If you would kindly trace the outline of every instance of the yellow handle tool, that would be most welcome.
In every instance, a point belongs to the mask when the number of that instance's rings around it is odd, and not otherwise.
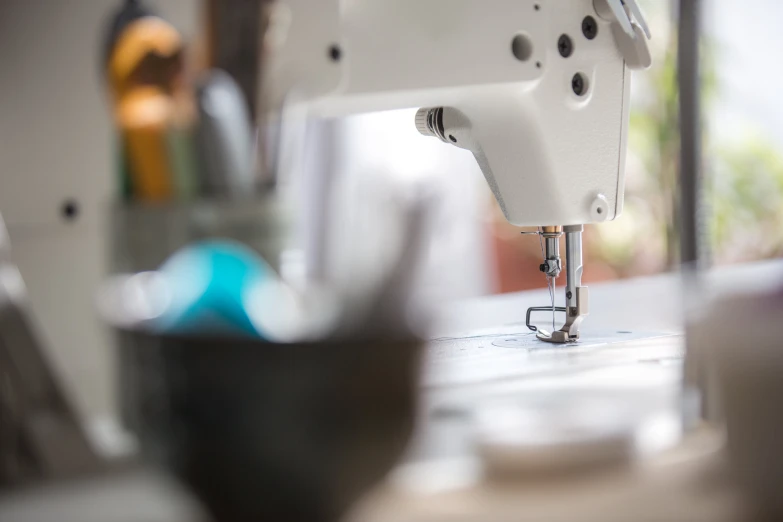
[[[134,199],[145,201],[166,201],[172,199],[174,192],[174,182],[175,178],[170,157],[168,133],[171,125],[173,108],[170,97],[155,87],[145,86],[132,90],[123,97],[117,109],[117,118],[124,141],[129,163],[132,189],[131,193]]]

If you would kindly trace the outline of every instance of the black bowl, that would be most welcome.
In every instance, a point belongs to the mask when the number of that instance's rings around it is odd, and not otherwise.
[[[122,411],[127,426],[138,435],[145,458],[170,470],[193,490],[216,519],[237,522],[261,520],[318,522],[335,519],[393,466],[406,446],[412,432],[422,343],[417,340],[340,341],[282,345],[234,339],[158,337],[138,332],[120,332],[120,372]]]

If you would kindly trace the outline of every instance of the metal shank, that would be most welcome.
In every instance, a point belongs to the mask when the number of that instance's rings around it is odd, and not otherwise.
[[[583,268],[582,249],[582,239],[583,225],[564,227],[566,239],[566,322],[560,330],[554,332],[550,335],[540,331],[537,335],[539,339],[554,343],[566,343],[579,341],[579,328],[582,322],[589,312],[588,305],[588,293],[586,287],[581,286]]]
[[[539,269],[549,277],[556,278],[560,275],[562,268],[559,244],[560,236],[563,234],[559,232],[558,233],[550,234],[544,233],[543,235],[545,243],[545,259],[543,263]]]

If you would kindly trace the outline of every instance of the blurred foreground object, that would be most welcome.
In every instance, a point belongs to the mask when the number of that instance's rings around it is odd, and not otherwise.
[[[218,520],[336,520],[358,497],[385,475],[402,454],[412,431],[422,342],[416,329],[426,322],[426,316],[411,318],[412,273],[416,272],[422,250],[424,207],[420,204],[412,206],[404,217],[401,236],[388,269],[376,280],[357,279],[355,289],[325,288],[334,298],[323,307],[311,306],[305,310],[317,321],[327,319],[316,337],[311,329],[295,330],[282,343],[225,334],[225,330],[196,320],[184,323],[172,333],[156,331],[147,323],[127,319],[141,308],[116,301],[138,297],[122,283],[108,286],[109,299],[102,299],[104,316],[117,327],[120,340],[122,414],[128,427],[139,437],[144,457],[172,472],[194,491]],[[284,325],[281,316],[289,302],[239,288],[235,285],[255,283],[241,278],[228,282],[232,321],[241,311],[254,325],[267,321],[261,336]],[[174,259],[159,272],[170,277],[175,270],[199,292],[208,276],[208,287],[233,276],[224,269],[195,274],[192,263]],[[212,301],[198,303],[207,316],[222,313],[227,295],[214,293]],[[252,271],[256,282],[273,276]],[[206,253],[194,247],[177,256]],[[191,292],[187,285],[170,288],[178,292]],[[314,299],[307,288],[301,297]]]
[[[413,426],[421,344],[416,338],[387,340],[381,338],[324,340],[310,343],[273,344],[234,338],[163,337],[128,331],[129,341],[121,351],[123,415],[127,425],[139,438],[146,458],[170,471],[196,494],[218,520],[288,520],[292,521],[335,520],[398,461],[409,440]]]
[[[203,179],[202,184],[204,193],[211,195],[227,195],[238,197],[251,195],[255,189],[253,157],[254,134],[251,130],[251,121],[246,102],[238,85],[230,75],[220,70],[211,70],[207,74],[197,89],[197,101],[199,113],[198,136],[198,145]]]
[[[470,474],[470,466],[457,462],[426,463],[401,469],[390,483],[367,497],[347,520],[351,522],[429,522],[442,521],[481,522],[489,520],[500,522],[521,522],[545,520],[549,522],[626,522],[630,520],[713,522],[751,522],[755,520],[742,496],[727,477],[725,459],[721,452],[721,437],[717,434],[707,430],[691,435],[677,448],[641,463],[615,461],[608,466],[597,457],[592,457],[593,465],[552,474],[541,474],[542,468],[528,474],[524,468],[498,476]],[[468,483],[438,489],[438,484],[457,484],[461,480]]]
[[[186,335],[250,337],[270,342],[282,342],[310,338],[329,325],[339,312],[338,303],[314,292],[307,294],[298,292],[279,277],[269,265],[252,250],[236,242],[212,240],[200,242],[177,251],[157,271],[143,272],[130,276],[116,276],[109,281],[101,299],[102,310],[115,324],[130,328],[146,329],[161,335]]]
[[[103,462],[91,446],[79,419],[46,354],[30,312],[25,285],[17,268],[11,260],[9,237],[0,217],[0,489],[52,480],[65,480],[97,471],[103,467]]]
[[[739,484],[751,500],[761,520],[783,520],[783,499],[780,494],[780,486],[783,482],[783,448],[780,443],[780,434],[783,430],[783,413],[780,407],[780,399],[783,395],[783,383],[780,376],[783,371],[783,354],[779,333],[775,327],[783,313],[783,294],[778,290],[773,292],[752,294],[721,301],[712,306],[707,315],[695,324],[692,330],[692,350],[690,372],[694,373],[691,380],[699,383],[710,418],[726,425],[730,462]]]

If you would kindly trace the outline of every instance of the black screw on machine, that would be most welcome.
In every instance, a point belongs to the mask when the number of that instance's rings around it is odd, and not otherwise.
[[[584,76],[580,73],[576,73],[572,79],[572,88],[574,93],[578,96],[583,96],[586,91],[586,82]]]
[[[567,58],[573,53],[573,43],[571,39],[568,35],[564,34],[559,37],[558,44],[558,51],[562,57]]]
[[[595,19],[591,16],[588,16],[583,19],[582,24],[582,31],[584,36],[589,40],[593,40],[597,36],[598,30],[598,25]]]
[[[332,61],[337,62],[341,61],[342,55],[342,50],[340,46],[336,44],[333,45],[328,48],[328,54]]]
[[[77,219],[79,212],[79,206],[77,201],[73,199],[68,199],[62,204],[61,208],[61,212],[63,216],[66,221],[73,221]]]

